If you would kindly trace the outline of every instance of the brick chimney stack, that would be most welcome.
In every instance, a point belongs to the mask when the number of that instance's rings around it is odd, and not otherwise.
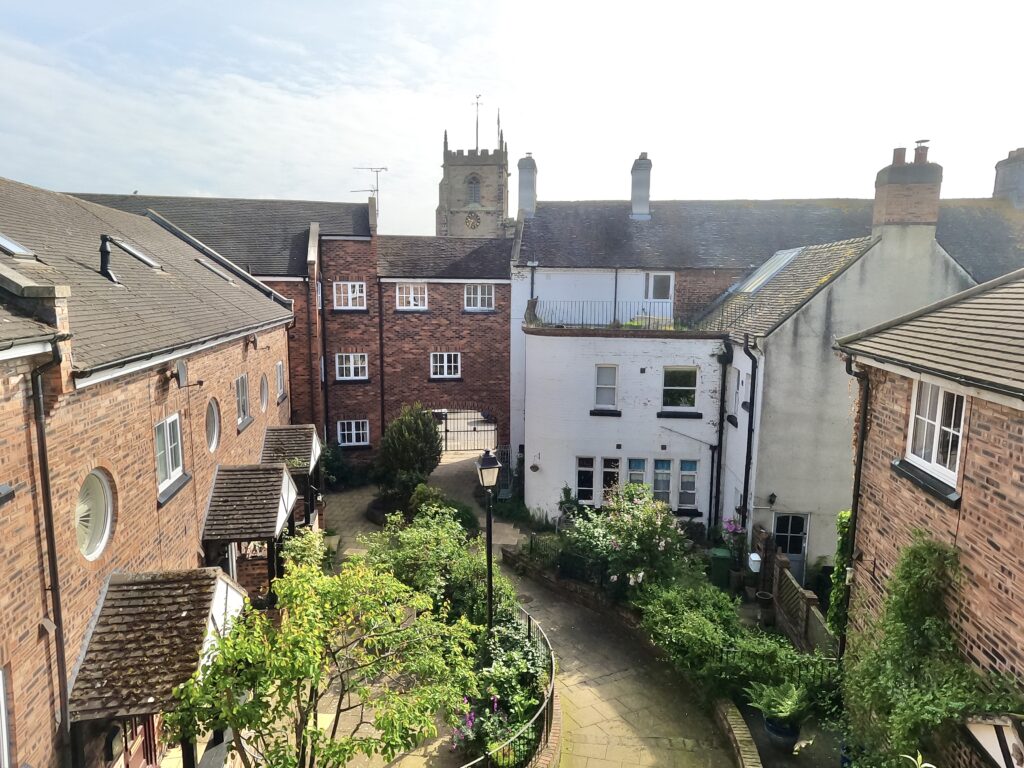
[[[523,218],[533,218],[536,212],[537,196],[537,165],[531,154],[527,152],[527,155],[519,160],[517,166],[519,172],[518,199],[518,208]]]
[[[1010,152],[1006,158],[998,162],[995,167],[996,173],[993,198],[1009,200],[1015,208],[1024,209],[1024,148],[1019,148]]]
[[[913,163],[906,163],[906,148],[894,148],[892,163],[877,173],[875,185],[875,196],[872,226],[876,233],[879,227],[893,225],[922,225],[935,226],[938,219],[942,169],[940,165],[928,161],[926,140],[918,141],[915,150]]]
[[[631,201],[631,220],[650,220],[650,182],[652,163],[648,158],[646,152],[641,152],[639,156],[633,163],[631,171],[632,180]]]

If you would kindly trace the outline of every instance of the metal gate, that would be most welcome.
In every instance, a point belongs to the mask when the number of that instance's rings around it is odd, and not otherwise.
[[[443,451],[481,451],[487,449],[494,450],[497,446],[497,418],[491,411],[474,403],[450,403],[429,408],[434,415],[442,441]]]

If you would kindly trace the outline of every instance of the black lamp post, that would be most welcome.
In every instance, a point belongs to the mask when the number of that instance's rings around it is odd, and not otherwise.
[[[486,491],[487,497],[486,520],[487,578],[487,620],[488,634],[490,634],[493,623],[493,574],[492,551],[493,526],[492,513],[492,489],[496,485],[502,464],[491,454],[490,450],[486,450],[476,464],[479,482]]]

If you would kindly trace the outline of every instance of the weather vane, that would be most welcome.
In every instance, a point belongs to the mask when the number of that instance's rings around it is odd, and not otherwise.
[[[476,141],[476,148],[479,152],[479,108],[482,103],[480,99],[482,95],[481,94],[477,94],[473,103],[476,108],[476,129],[475,133]]]

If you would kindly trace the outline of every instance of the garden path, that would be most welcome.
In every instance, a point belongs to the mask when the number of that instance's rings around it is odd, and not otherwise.
[[[664,661],[604,617],[531,580],[504,569],[515,584],[525,606],[543,627],[554,649],[557,662],[557,683],[563,711],[561,768],[636,768],[643,765],[667,768],[732,768],[732,760],[713,722],[691,694],[685,681]],[[359,532],[379,530],[362,515],[373,494],[371,490],[359,489],[327,497],[327,525],[342,534],[342,555],[359,550],[355,539]],[[448,453],[430,480],[449,496],[476,507],[483,528],[484,514],[473,497],[477,452]],[[390,766],[442,768],[459,765],[443,740],[437,740],[393,762]],[[500,557],[500,545],[514,545],[525,536],[513,525],[495,519],[494,540],[495,555]],[[371,765],[385,765],[382,761],[372,761]]]

